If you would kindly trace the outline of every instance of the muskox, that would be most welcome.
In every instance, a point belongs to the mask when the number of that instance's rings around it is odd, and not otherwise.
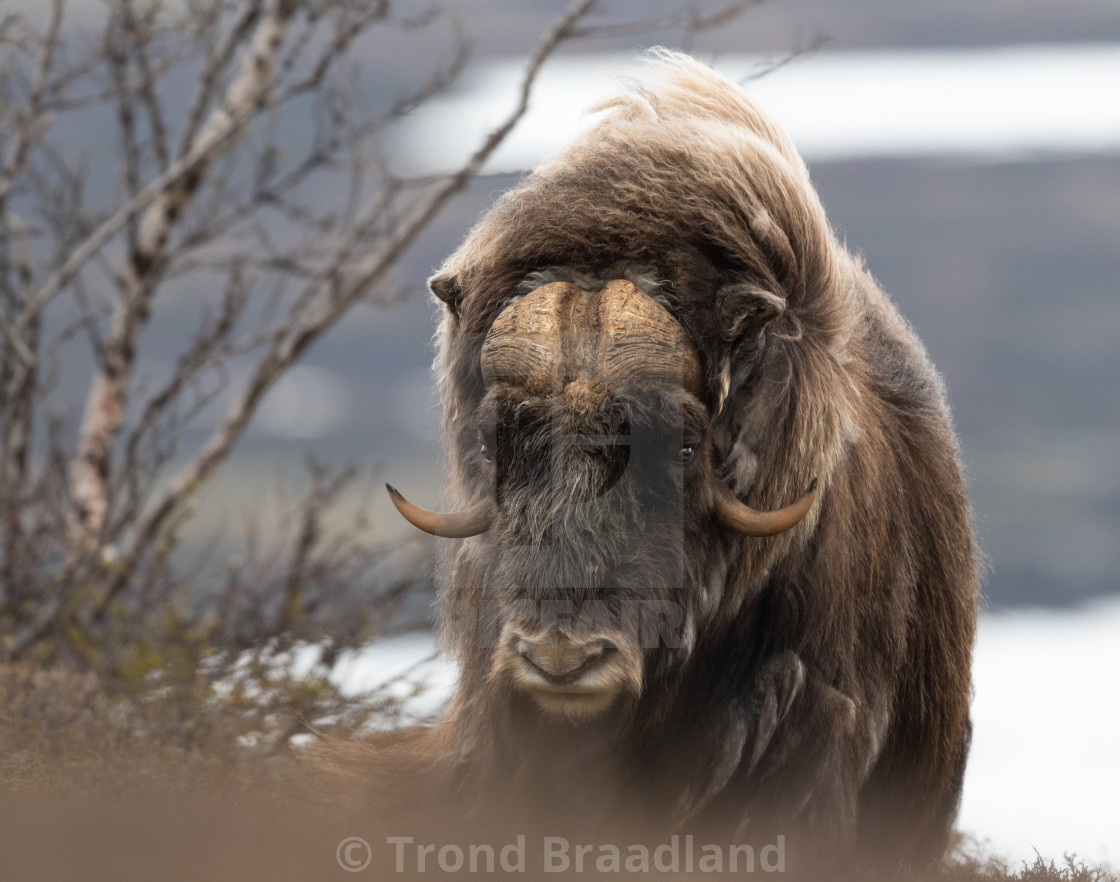
[[[394,503],[414,525],[446,538],[441,568],[442,637],[463,671],[452,705],[434,740],[445,754],[435,761],[464,807],[527,800],[556,824],[629,816],[659,834],[694,830],[723,841],[765,841],[777,832],[837,853],[871,855],[891,866],[921,866],[943,855],[959,801],[969,741],[970,662],[978,594],[978,556],[943,385],[917,337],[860,262],[836,239],[793,143],[736,84],[686,56],[661,52],[643,79],[596,109],[601,115],[584,135],[498,200],[429,282],[443,309],[437,360],[449,474],[447,515],[419,509],[391,488]]]

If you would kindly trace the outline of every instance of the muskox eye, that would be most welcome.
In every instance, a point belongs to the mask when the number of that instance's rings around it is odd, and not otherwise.
[[[690,462],[693,457],[694,451],[691,446],[684,446],[677,452],[676,457],[677,462],[684,464]]]
[[[480,444],[479,452],[481,456],[486,463],[491,464],[493,461],[489,448],[484,442]]]

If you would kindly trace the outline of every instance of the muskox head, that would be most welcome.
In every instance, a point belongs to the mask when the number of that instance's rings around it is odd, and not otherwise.
[[[649,653],[670,651],[678,663],[719,594],[686,593],[686,587],[703,581],[702,565],[715,521],[740,534],[759,538],[784,532],[799,523],[812,506],[813,489],[781,511],[758,512],[737,499],[713,470],[700,359],[654,276],[635,267],[615,266],[596,276],[560,270],[533,273],[504,304],[482,340],[478,358],[483,391],[470,420],[477,434],[473,466],[479,477],[480,499],[465,512],[439,514],[419,509],[390,487],[396,508],[414,525],[434,535],[456,538],[478,536],[481,600],[489,606],[495,643],[488,678],[531,698],[539,708],[574,720],[594,716],[641,694]]]

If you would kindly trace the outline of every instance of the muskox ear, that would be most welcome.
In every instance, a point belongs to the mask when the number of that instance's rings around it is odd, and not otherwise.
[[[724,346],[720,361],[717,392],[716,413],[720,413],[732,390],[744,383],[756,366],[762,350],[757,344],[764,329],[785,311],[785,298],[762,286],[746,282],[737,282],[724,285],[718,289],[716,296],[716,313]]]
[[[727,343],[733,343],[745,338],[753,338],[785,310],[786,302],[784,297],[758,285],[744,282],[723,285],[717,292],[716,309],[722,339]]]
[[[462,290],[457,276],[445,272],[441,272],[434,275],[428,279],[428,285],[433,294],[445,304],[456,319],[460,317],[460,308],[462,300]]]

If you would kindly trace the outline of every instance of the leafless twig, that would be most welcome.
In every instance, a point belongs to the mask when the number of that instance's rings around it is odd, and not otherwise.
[[[217,657],[331,635],[325,658],[369,636],[372,623],[431,576],[420,544],[394,549],[377,540],[360,513],[346,520],[338,513],[351,497],[351,471],[312,464],[307,487],[269,531],[252,519],[230,565],[217,574],[202,553],[185,564],[175,547],[202,487],[229,459],[271,388],[358,303],[394,303],[409,287],[393,275],[403,255],[454,197],[473,181],[526,114],[539,72],[558,49],[574,40],[672,28],[693,32],[720,26],[755,1],[745,0],[705,12],[691,6],[628,22],[594,17],[594,0],[575,0],[545,28],[522,70],[515,101],[501,121],[451,174],[407,177],[381,142],[399,119],[451,87],[468,62],[471,40],[435,6],[419,15],[401,15],[388,0],[186,0],[121,0],[107,5],[98,23],[69,14],[68,0],[52,0],[37,26],[0,13],[0,658],[68,659],[116,675],[148,656],[156,633]],[[395,72],[382,56],[391,41],[420,39],[437,31],[446,49],[417,71]],[[149,354],[161,322],[187,304],[194,317],[156,359]],[[108,145],[76,136],[93,113],[116,124]],[[221,536],[208,551],[211,561],[231,553]]]

